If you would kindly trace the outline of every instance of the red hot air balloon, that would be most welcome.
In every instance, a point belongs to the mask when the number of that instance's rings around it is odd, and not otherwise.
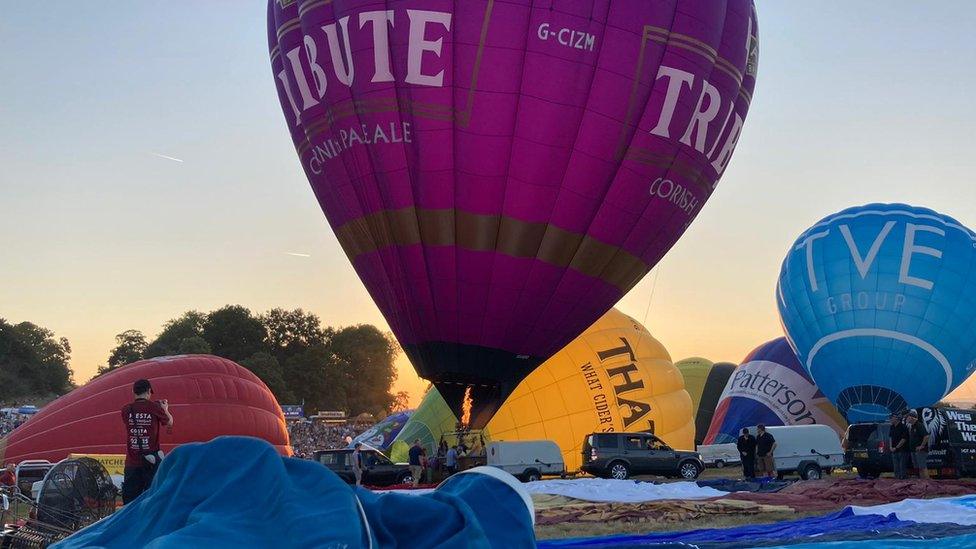
[[[0,442],[0,463],[33,459],[60,460],[72,453],[101,454],[125,454],[125,433],[121,415],[122,407],[133,400],[132,386],[136,380],[144,378],[151,381],[155,399],[168,399],[174,420],[173,430],[163,429],[160,436],[161,447],[166,452],[183,443],[208,441],[220,435],[252,436],[266,440],[285,456],[291,453],[284,416],[275,398],[265,384],[250,371],[229,360],[209,355],[182,355],[138,361],[106,374],[54,401]]]
[[[521,379],[599,318],[661,259],[697,215],[725,170],[740,135],[755,85],[758,51],[753,0],[463,0],[269,0],[269,53],[280,102],[303,168],[337,238],[420,375],[432,381],[459,417],[466,392],[473,397],[473,426],[482,426]]]

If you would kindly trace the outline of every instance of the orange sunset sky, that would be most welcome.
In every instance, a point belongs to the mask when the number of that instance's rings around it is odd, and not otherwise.
[[[225,2],[175,3],[161,11],[152,3],[134,3],[124,10],[64,1],[56,11],[45,2],[18,2],[5,11],[4,74],[12,75],[0,89],[0,316],[12,322],[30,320],[70,339],[75,382],[85,382],[105,362],[118,332],[137,328],[152,338],[166,321],[190,309],[205,311],[238,303],[257,313],[274,307],[305,308],[332,326],[371,322],[388,329],[338,245],[302,173],[279,109],[266,51],[264,2],[248,1],[227,10]],[[919,3],[893,2],[900,7],[880,11],[874,3],[758,1],[761,43],[759,81],[740,144],[719,186],[689,230],[658,266],[619,303],[619,308],[644,323],[677,359],[695,355],[737,363],[754,347],[781,334],[773,295],[780,264],[796,235],[824,216],[849,206],[871,202],[904,202],[933,208],[976,228],[976,187],[972,174],[972,135],[976,120],[971,97],[976,72],[959,64],[976,56],[971,30],[976,27],[976,11],[963,4],[934,11]],[[409,390],[416,403],[425,385],[401,356],[397,389]],[[919,29],[938,29],[938,40],[884,40],[917,35]]]

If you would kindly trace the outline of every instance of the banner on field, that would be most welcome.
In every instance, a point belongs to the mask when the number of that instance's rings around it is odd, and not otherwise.
[[[68,458],[77,458],[86,457],[94,459],[103,465],[110,475],[124,475],[125,460],[126,456],[123,454],[70,454]]]
[[[304,413],[302,405],[281,405],[281,408],[284,415],[285,419],[299,419],[304,417]]]

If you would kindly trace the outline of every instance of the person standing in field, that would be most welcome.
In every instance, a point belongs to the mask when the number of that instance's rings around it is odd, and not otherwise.
[[[757,443],[755,437],[751,435],[748,428],[743,428],[740,436],[737,440],[737,448],[740,454],[743,471],[743,475],[745,479],[750,480],[755,478],[756,452]]]
[[[132,385],[136,400],[122,408],[121,415],[126,431],[126,454],[122,492],[123,504],[128,504],[148,489],[163,457],[159,442],[159,430],[161,426],[173,426],[173,418],[168,408],[168,400],[150,401],[153,391],[150,381],[141,378]]]
[[[362,444],[357,442],[354,447],[354,450],[351,455],[352,461],[352,468],[355,478],[355,486],[362,486],[362,479],[365,469],[361,450]]]
[[[420,439],[415,439],[415,440],[408,453],[408,462],[412,477],[412,483],[414,487],[418,486],[423,470],[422,463],[423,449],[421,446]]]
[[[911,410],[907,416],[909,436],[909,445],[911,453],[912,466],[918,471],[918,475],[920,479],[928,479],[927,456],[928,451],[929,435],[923,424],[919,421],[918,414],[915,410]]]
[[[767,432],[764,424],[757,425],[756,448],[756,472],[759,477],[776,477],[775,463],[773,455],[776,447],[776,443],[775,439],[771,434]]]
[[[445,464],[447,472],[447,476],[451,476],[457,472],[457,459],[458,457],[457,446],[452,446],[447,450],[445,458]]]
[[[894,475],[896,479],[907,479],[907,467],[911,450],[909,440],[909,433],[908,429],[902,422],[900,417],[893,413],[890,418],[891,424],[889,433]]]

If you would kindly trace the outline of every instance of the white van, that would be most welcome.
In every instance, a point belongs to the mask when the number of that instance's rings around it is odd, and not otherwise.
[[[844,466],[845,454],[838,435],[830,426],[818,425],[770,426],[765,429],[775,438],[776,446],[773,455],[778,476],[797,474],[804,480],[820,479],[825,474],[829,474],[832,468]],[[750,432],[756,433],[756,428],[750,428]]]
[[[565,465],[562,454],[559,448],[553,441],[545,440],[535,441],[501,441],[489,443],[487,447],[487,465],[501,469],[526,482],[540,480],[543,475],[565,475]]]
[[[738,450],[736,443],[726,443],[724,444],[698,445],[697,451],[701,456],[702,460],[707,467],[723,468],[727,465],[736,465],[741,463],[741,455]]]

